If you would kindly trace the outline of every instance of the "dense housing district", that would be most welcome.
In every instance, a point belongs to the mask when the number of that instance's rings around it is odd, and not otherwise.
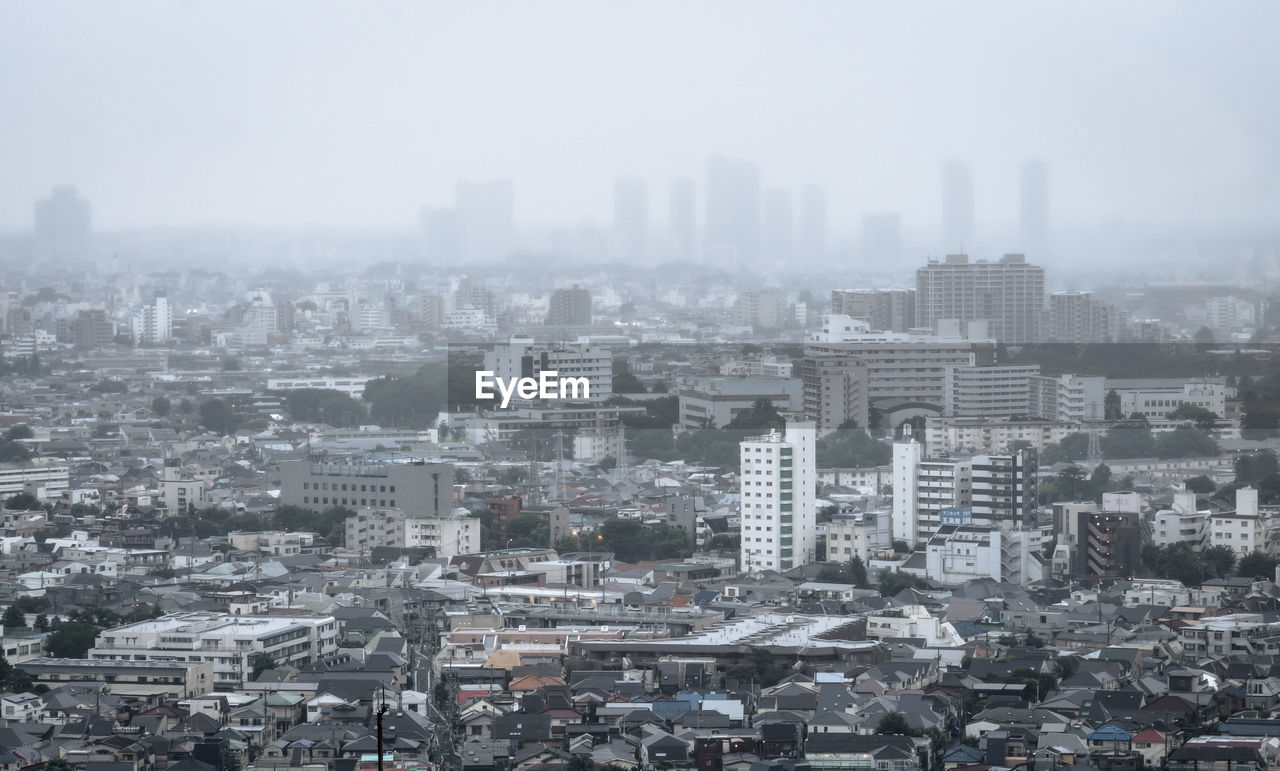
[[[956,254],[920,267],[914,288],[813,291],[771,285],[724,290],[698,273],[620,276],[585,273],[545,292],[501,275],[373,275],[326,281],[278,278],[256,284],[199,271],[11,288],[1,297],[0,441],[0,771],[518,771],[586,769],[973,771],[1027,769],[1262,771],[1280,767],[1280,423],[1280,371],[1271,303],[1261,291],[1228,284],[1152,285],[1121,297],[1046,292],[1045,271],[1018,254],[982,261]],[[507,405],[475,397],[476,372],[513,382],[554,372],[587,385],[566,395],[513,391]]]

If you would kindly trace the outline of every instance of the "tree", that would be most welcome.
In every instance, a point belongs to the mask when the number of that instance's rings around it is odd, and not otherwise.
[[[238,358],[233,357],[229,357],[222,360],[221,365],[222,372],[237,372],[242,370],[242,365]]]
[[[614,393],[643,393],[647,391],[642,381],[633,374],[626,359],[621,357],[613,359],[612,384]]]
[[[867,588],[869,585],[866,567],[861,558],[855,555],[851,558],[847,569],[853,585],[859,588]]]
[[[884,465],[892,459],[892,450],[890,446],[872,437],[866,430],[855,429],[837,430],[818,440],[815,449],[819,465],[826,468],[866,468]]]
[[[1223,545],[1216,545],[1204,549],[1200,555],[1206,573],[1218,578],[1223,578],[1232,573],[1236,561],[1235,552],[1231,547]]]
[[[761,398],[755,401],[751,408],[735,415],[726,428],[731,429],[764,431],[784,428],[785,422],[771,400]]]
[[[1194,423],[1196,428],[1203,430],[1212,429],[1219,417],[1216,413],[1203,407],[1187,403],[1183,403],[1165,416],[1169,419],[1179,421],[1190,421]]]
[[[220,398],[214,398],[202,402],[199,407],[200,423],[209,430],[219,434],[226,435],[233,433],[239,424],[239,420],[229,404]]]
[[[1240,455],[1236,460],[1234,465],[1235,473],[1235,482],[1237,486],[1259,486],[1264,478],[1271,474],[1280,473],[1280,461],[1272,450],[1261,450],[1244,455]]]
[[[317,422],[339,427],[348,427],[361,425],[367,418],[364,404],[342,392],[334,389],[309,388],[289,390],[284,393],[286,410],[293,419],[304,422]]]
[[[11,605],[6,610],[0,622],[5,629],[25,627],[26,623],[25,618],[25,614],[15,605]]]
[[[151,410],[153,414],[159,417],[167,417],[170,413],[172,408],[172,404],[170,400],[163,396],[156,396],[152,401],[151,406]]]
[[[1186,479],[1184,483],[1187,490],[1198,494],[1205,495],[1213,493],[1217,488],[1216,484],[1208,476],[1200,475]]]
[[[3,441],[9,442],[33,438],[34,434],[31,428],[25,424],[18,424],[7,430],[3,436]]]
[[[30,493],[24,492],[13,495],[6,500],[3,507],[9,510],[24,511],[33,511],[41,508],[39,500]]]
[[[1047,466],[1062,462],[1075,462],[1087,459],[1090,436],[1082,431],[1066,435],[1060,442],[1047,445],[1041,454],[1040,461],[1042,466]]]
[[[1104,420],[1113,421],[1122,419],[1121,400],[1118,392],[1114,389],[1110,389],[1104,398]]]
[[[1215,344],[1215,337],[1213,332],[1209,327],[1205,326],[1200,328],[1195,334],[1193,338],[1194,342],[1199,345]]]
[[[567,765],[568,771],[594,771],[595,765],[590,755],[586,754],[577,754],[571,757]]]
[[[894,711],[885,714],[877,724],[876,733],[880,735],[901,735],[916,736],[919,732],[912,730],[909,726],[906,719],[900,712]]]
[[[1260,578],[1274,580],[1275,572],[1278,562],[1276,558],[1259,551],[1254,551],[1240,559],[1237,569],[1237,576],[1249,578]]]
[[[273,657],[267,652],[257,654],[253,659],[253,667],[251,680],[256,681],[263,672],[277,667],[277,663]]]
[[[1112,427],[1101,439],[1100,443],[1103,455],[1109,459],[1151,457],[1154,453],[1155,441],[1149,428],[1145,425],[1139,425],[1135,422],[1128,425]]]
[[[1160,458],[1177,458],[1213,456],[1217,454],[1218,448],[1216,443],[1207,431],[1188,427],[1180,427],[1170,431],[1161,433],[1155,443],[1155,455]]]
[[[895,596],[905,589],[914,588],[927,588],[927,582],[912,574],[896,571],[892,571],[886,568],[881,570],[878,577],[880,594],[885,597]]]
[[[72,658],[81,659],[85,658],[89,649],[93,647],[97,634],[97,628],[93,623],[80,621],[68,621],[59,624],[56,630],[50,633],[45,640],[45,648],[50,656],[58,658]]]
[[[0,441],[0,462],[17,463],[27,462],[30,458],[30,453],[26,447],[17,441]]]

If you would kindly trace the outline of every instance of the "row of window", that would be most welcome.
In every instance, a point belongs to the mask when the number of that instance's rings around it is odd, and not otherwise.
[[[339,498],[335,496],[332,500],[332,504],[337,505],[354,505],[369,506],[396,507],[396,499],[367,499],[363,498],[359,499],[343,497]],[[303,496],[303,504],[317,504],[326,505],[331,503],[329,496]]]
[[[325,482],[311,483],[303,481],[302,488],[305,490],[325,490],[340,491],[344,492],[348,491],[348,483],[331,483]],[[380,485],[360,484],[358,492],[387,492],[396,493],[395,485]],[[350,483],[350,492],[357,492],[355,483]]]

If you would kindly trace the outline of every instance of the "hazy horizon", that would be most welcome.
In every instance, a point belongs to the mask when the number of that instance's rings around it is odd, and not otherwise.
[[[1267,3],[1053,6],[1007,2],[889,6],[836,3],[660,3],[634,7],[565,2],[544,5],[296,2],[252,3],[9,3],[0,12],[0,78],[10,121],[2,158],[8,182],[0,193],[0,231],[29,231],[33,204],[57,184],[72,184],[92,203],[95,231],[209,226],[413,229],[421,206],[451,206],[457,180],[513,179],[516,222],[523,227],[611,225],[614,180],[631,175],[648,181],[650,227],[665,227],[670,178],[694,177],[700,219],[706,158],[718,153],[758,163],[765,188],[825,185],[831,237],[858,232],[863,214],[897,212],[905,233],[936,232],[941,222],[941,166],[954,158],[970,165],[976,226],[981,235],[1016,231],[1020,167],[1033,158],[1047,163],[1051,229],[1065,231],[1118,222],[1222,232],[1267,229],[1280,203],[1280,153],[1275,144],[1280,54],[1269,43],[1280,9]],[[993,243],[981,256],[1012,250]]]

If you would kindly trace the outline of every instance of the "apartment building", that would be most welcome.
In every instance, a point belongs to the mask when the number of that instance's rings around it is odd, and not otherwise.
[[[534,342],[533,338],[517,337],[504,344],[498,344],[485,353],[485,369],[494,373],[495,377],[507,380],[515,378],[537,378],[541,372],[556,372],[558,377],[585,378],[588,386],[587,393],[574,401],[602,403],[613,396],[612,372],[613,358],[610,348],[580,343],[546,344]],[[513,396],[512,403],[526,406],[534,401]]]
[[[791,422],[784,429],[740,442],[741,520],[741,567],[746,572],[768,569],[783,571],[814,561],[816,541],[816,428],[812,422]]]
[[[980,260],[971,263],[967,254],[951,254],[942,261],[931,261],[917,271],[916,304],[916,328],[935,328],[939,321],[954,320],[961,322],[985,321],[994,336],[1001,342],[1015,344],[1040,342],[1042,335],[1042,325],[1045,307],[1045,268],[1029,264],[1023,254],[1007,254],[995,262]]]
[[[739,414],[749,411],[757,401],[765,400],[781,412],[799,412],[802,406],[802,382],[791,378],[771,377],[734,377],[713,376],[690,378],[682,383],[678,391],[680,426],[687,429],[708,428],[724,428]]]
[[[845,425],[853,425],[865,429],[869,424],[868,371],[864,361],[842,356],[816,356],[803,358],[799,363],[803,395],[803,410],[805,419],[813,421],[822,435]]]
[[[255,616],[192,612],[170,614],[159,618],[105,630],[98,635],[95,645],[88,653],[87,659],[102,662],[138,661],[146,662],[163,661],[210,662],[213,667],[213,686],[220,691],[238,687],[251,676],[255,658],[267,654],[278,664],[289,664],[301,667],[337,651],[337,621],[331,616],[310,617],[292,616]]]

